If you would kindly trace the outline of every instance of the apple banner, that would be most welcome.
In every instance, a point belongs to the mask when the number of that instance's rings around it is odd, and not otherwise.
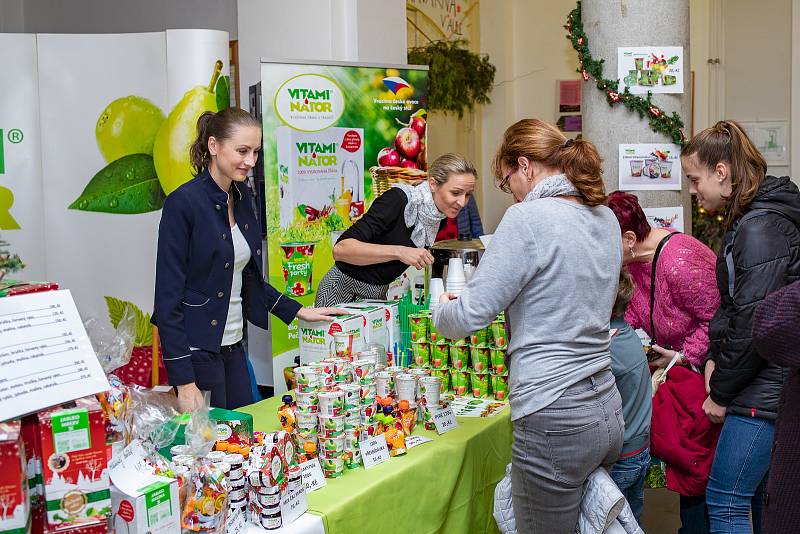
[[[131,301],[147,312],[152,310],[157,232],[164,196],[192,177],[188,167],[188,145],[196,135],[196,119],[202,111],[228,106],[228,33],[211,30],[171,30],[164,32],[133,34],[4,34],[0,35],[0,70],[13,82],[0,87],[0,129],[5,142],[0,145],[5,163],[0,171],[0,234],[29,266],[19,278],[52,280],[71,290],[83,316],[107,317],[104,294]],[[9,131],[16,142],[7,142]]]
[[[318,283],[333,264],[332,247],[340,233],[361,217],[374,198],[370,168],[376,166],[397,166],[427,169],[426,105],[428,72],[426,67],[365,66],[345,64],[298,64],[262,61],[261,74],[268,243],[269,281],[276,288],[307,306],[313,306]],[[297,322],[288,327],[276,319],[271,325],[274,383],[277,389],[284,384],[283,369],[292,363],[298,347]]]

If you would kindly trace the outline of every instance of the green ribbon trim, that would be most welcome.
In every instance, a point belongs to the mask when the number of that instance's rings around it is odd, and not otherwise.
[[[87,500],[87,504],[90,503],[107,500],[110,500],[110,490],[106,489],[107,490],[103,490],[91,493],[85,495]],[[56,500],[48,500],[46,503],[46,508],[48,512],[52,511],[56,511],[61,509],[61,499]]]

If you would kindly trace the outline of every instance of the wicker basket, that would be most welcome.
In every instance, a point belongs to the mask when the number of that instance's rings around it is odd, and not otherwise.
[[[374,167],[370,168],[373,179],[373,190],[376,198],[385,192],[395,184],[399,182],[403,182],[412,185],[416,185],[427,179],[427,172],[422,170],[399,167]]]

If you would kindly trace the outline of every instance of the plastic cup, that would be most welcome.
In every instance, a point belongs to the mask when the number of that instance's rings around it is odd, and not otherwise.
[[[509,386],[509,378],[507,373],[501,373],[497,374],[493,373],[490,376],[491,387],[493,394],[494,400],[506,400],[508,396]]]
[[[506,347],[507,343],[507,335],[505,319],[499,318],[492,322],[490,327],[491,331],[492,341],[494,346],[502,348]]]
[[[441,378],[429,376],[419,378],[420,394],[421,403],[425,406],[434,407],[439,407],[442,388]]]
[[[306,412],[302,410],[295,410],[297,433],[309,434],[312,433],[316,434],[318,423],[318,414],[315,412]]]
[[[400,374],[395,377],[395,381],[397,393],[398,401],[405,400],[409,402],[416,402],[416,395],[417,381],[414,375],[409,374]]]
[[[471,390],[472,396],[476,398],[487,398],[489,395],[489,374],[486,372],[479,372],[473,371],[470,376]]]
[[[395,385],[393,376],[389,371],[376,372],[375,379],[376,395],[380,397],[387,397],[395,395]]]
[[[323,458],[339,458],[344,454],[346,439],[344,432],[337,436],[328,438],[324,437],[319,437],[319,455]]]
[[[314,367],[308,366],[300,366],[294,368],[294,375],[297,382],[297,389],[302,393],[312,393],[317,391],[320,387],[322,383],[322,378],[320,370]]]
[[[320,416],[324,416],[329,417],[334,416],[338,416],[344,412],[345,392],[338,390],[332,391],[324,391],[319,393],[319,410]]]
[[[470,345],[483,345],[488,343],[487,333],[487,329],[483,328],[471,334],[470,339]]]
[[[355,408],[360,405],[361,391],[361,386],[358,384],[342,384],[337,387],[344,393],[344,409],[347,410]]]
[[[409,317],[411,328],[411,338],[412,342],[425,342],[428,338],[428,332],[429,318],[427,315],[419,314],[411,314]]]
[[[363,406],[360,409],[361,425],[368,425],[374,423],[374,417],[376,414],[376,407],[374,403]]]
[[[431,376],[441,379],[441,388],[442,394],[450,390],[450,380],[451,382],[450,372],[449,368],[445,368],[441,369],[432,369]]]
[[[494,347],[490,349],[490,360],[492,372],[500,374],[505,373],[507,370],[505,362],[506,349]]]
[[[351,411],[346,412],[345,417],[345,432],[349,429],[355,429],[361,425],[360,404],[359,407]]]
[[[661,178],[665,178],[666,179],[671,178],[672,162],[670,161],[660,161],[660,174]]]
[[[630,160],[631,177],[641,177],[644,164],[644,160],[639,159],[639,160]]]
[[[468,369],[458,369],[450,368],[451,384],[451,388],[456,395],[466,395],[469,393],[470,385],[470,373]]]
[[[335,384],[347,383],[352,380],[352,367],[350,361],[344,358],[334,357],[336,358],[329,358],[321,361],[321,363],[330,364],[332,372],[333,378]]]
[[[333,348],[330,352],[337,357],[349,360],[352,360],[354,335],[352,332],[337,332],[333,334]]]
[[[486,345],[470,345],[470,355],[472,367],[473,370],[479,373],[487,373],[490,367],[489,363],[490,361],[490,348]]]
[[[450,367],[456,369],[466,369],[469,365],[470,357],[469,346],[465,344],[457,344],[456,342],[452,342],[450,346]]]
[[[420,367],[430,365],[430,348],[427,342],[412,342],[412,353],[414,364]]]
[[[435,369],[448,368],[450,347],[446,340],[441,340],[430,344],[430,358],[431,366]]]
[[[431,278],[429,282],[429,290],[430,300],[431,304],[437,303],[440,296],[445,292],[444,285],[444,280],[441,278]]]
[[[429,330],[428,337],[428,342],[433,343],[445,341],[444,337],[436,330],[435,325],[431,319],[428,326]]]
[[[360,384],[361,392],[361,405],[365,404],[365,399],[370,399],[374,400],[377,393],[376,385],[375,382],[367,384]]]
[[[321,463],[323,472],[325,478],[337,478],[342,476],[344,467],[344,459],[340,457],[338,458],[325,458],[321,459]]]
[[[319,438],[325,438],[340,436],[344,431],[344,415],[331,416],[320,414],[319,417]]]
[[[463,262],[461,258],[449,258],[448,265],[447,278],[448,282],[452,280],[457,282],[458,280],[465,281],[464,267]]]
[[[320,374],[320,383],[321,387],[330,387],[335,386],[334,363],[326,360],[310,364],[310,367],[313,367],[319,370]]]
[[[298,390],[295,390],[295,400],[298,407],[299,408],[308,412],[315,413],[319,411],[319,405],[318,392],[314,391],[315,392],[306,393],[302,392]]]
[[[360,384],[367,384],[374,381],[375,365],[374,360],[360,359],[352,362],[353,377],[353,381]]]

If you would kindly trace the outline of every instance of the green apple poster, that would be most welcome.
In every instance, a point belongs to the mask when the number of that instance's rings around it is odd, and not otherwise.
[[[196,130],[196,115],[207,109],[216,111],[222,101],[228,102],[228,33],[211,30],[169,30],[165,32],[121,34],[0,34],[0,69],[9,81],[0,88],[0,129],[3,139],[0,178],[0,235],[28,266],[19,278],[52,280],[71,290],[83,318],[95,317],[104,322],[108,316],[104,294],[132,302],[146,312],[152,311],[157,231],[165,195],[192,177],[184,156]]]
[[[427,169],[427,131],[425,127],[428,72],[427,67],[344,64],[300,64],[261,60],[261,77],[269,280],[274,287],[307,306],[313,305],[319,283],[333,263],[332,248],[341,233],[361,217],[374,199],[372,168],[381,165]],[[298,352],[297,321],[288,327],[279,320],[271,322],[274,383],[278,389],[284,383],[283,370],[292,363]]]

